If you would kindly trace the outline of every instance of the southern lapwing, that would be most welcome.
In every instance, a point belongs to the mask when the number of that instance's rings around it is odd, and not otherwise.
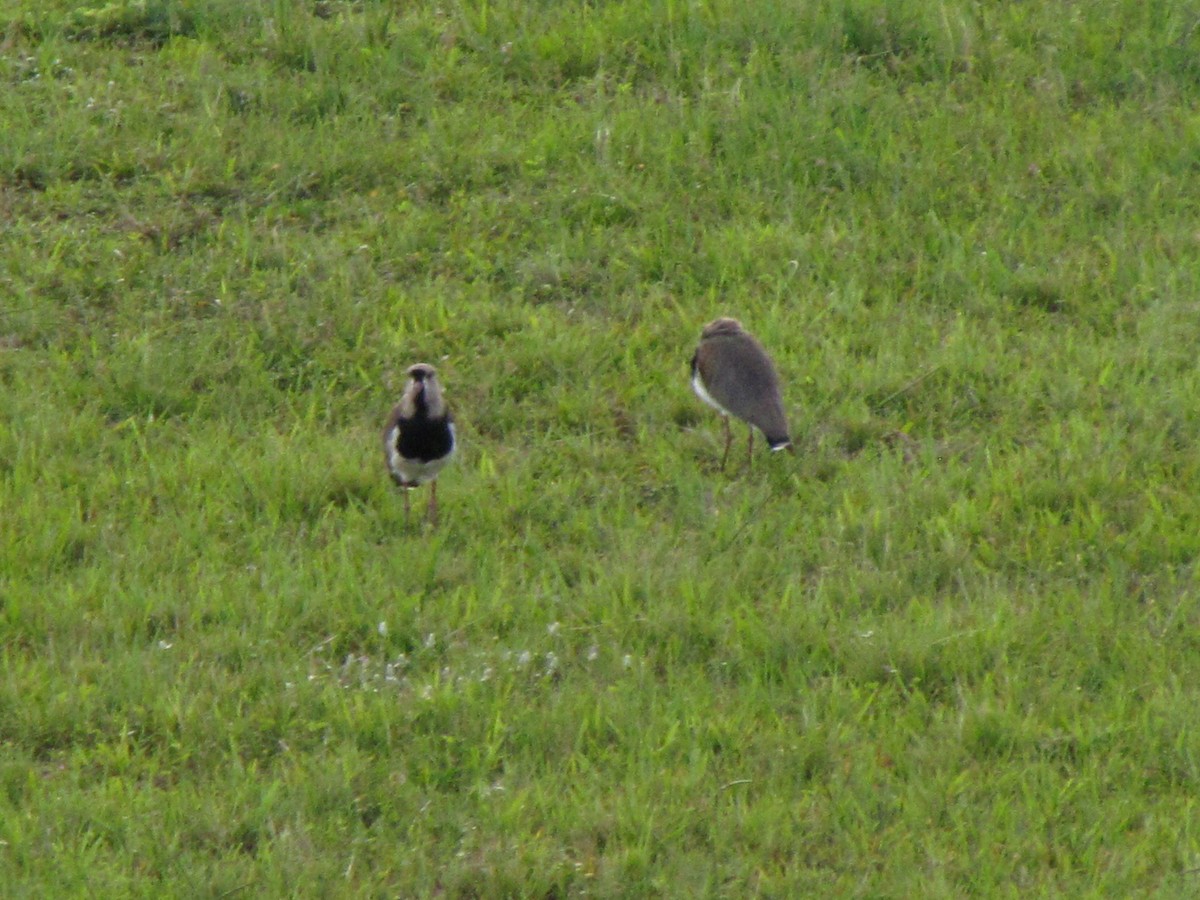
[[[780,382],[771,359],[761,344],[733,318],[718,318],[703,328],[700,342],[691,362],[692,386],[698,396],[721,413],[724,419],[725,445],[721,466],[724,471],[732,439],[729,416],[734,416],[749,424],[748,465],[752,464],[754,426],[762,431],[772,451],[787,449],[794,454],[781,395]]]
[[[437,524],[436,477],[455,452],[456,442],[453,418],[447,405],[434,366],[418,362],[407,370],[408,381],[399,402],[393,409],[383,432],[385,458],[391,477],[403,491],[406,522],[409,516],[408,490],[428,482],[431,486],[427,515],[431,524]]]

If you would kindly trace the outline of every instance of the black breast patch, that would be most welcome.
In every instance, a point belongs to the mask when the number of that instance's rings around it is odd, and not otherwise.
[[[454,441],[450,420],[446,418],[434,420],[419,415],[410,419],[400,420],[397,447],[400,456],[406,459],[427,462],[441,458],[453,451]]]

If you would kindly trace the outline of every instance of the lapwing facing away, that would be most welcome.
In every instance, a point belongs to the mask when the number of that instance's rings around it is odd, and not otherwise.
[[[698,396],[721,413],[724,421],[725,443],[721,469],[725,468],[732,439],[729,416],[734,416],[749,424],[748,465],[752,465],[752,455],[755,427],[762,431],[772,451],[787,449],[794,454],[781,395],[780,382],[771,359],[761,344],[733,318],[719,318],[705,326],[691,364],[693,390]]]
[[[406,522],[409,517],[408,490],[425,483],[431,484],[427,515],[432,525],[437,521],[436,477],[455,452],[456,442],[452,415],[446,403],[434,366],[418,362],[407,370],[408,381],[399,402],[393,409],[383,432],[385,458],[391,477],[403,491]]]

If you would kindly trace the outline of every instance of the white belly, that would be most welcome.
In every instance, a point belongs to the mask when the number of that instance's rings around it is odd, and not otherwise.
[[[691,383],[694,391],[700,399],[717,410],[722,414],[727,416],[731,414],[719,404],[706,390],[698,372],[692,376]]]

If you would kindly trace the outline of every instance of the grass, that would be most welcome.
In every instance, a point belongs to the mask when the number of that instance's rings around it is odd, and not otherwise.
[[[1200,875],[1196,552],[1200,549],[1195,152],[1200,128],[1200,38],[1193,13],[1174,3],[778,3],[441,3],[132,0],[88,7],[16,0],[0,18],[0,700],[0,876],[8,896],[738,896],[1191,895]],[[721,425],[687,389],[687,361],[704,321],[738,315],[776,355],[800,453],[718,471]],[[462,454],[440,480],[440,528],[407,527],[376,443],[407,364],[437,363],[459,420]]]

